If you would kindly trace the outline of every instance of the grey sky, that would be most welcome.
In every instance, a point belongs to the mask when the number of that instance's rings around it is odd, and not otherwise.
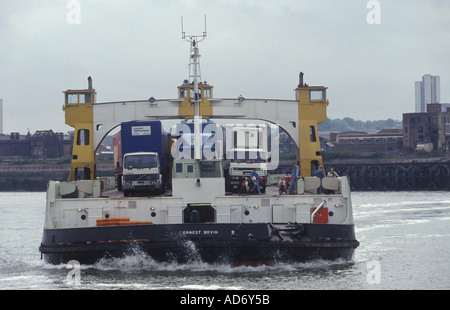
[[[161,1],[139,0],[78,0],[81,6],[80,24],[68,24],[66,17],[70,10],[66,6],[69,0],[0,0],[0,96],[3,100],[4,132],[22,132],[49,129],[66,132],[72,129],[64,124],[63,101],[63,90],[87,87],[87,77],[92,76],[99,102],[154,98],[176,98],[176,88],[188,75],[189,44],[181,39],[180,17],[184,17],[184,30],[188,33],[201,34],[204,26],[204,13],[207,17],[208,38],[200,43],[202,79],[214,86],[214,97],[232,98],[241,94],[247,98],[293,99],[300,71],[305,72],[305,83],[328,86],[329,118],[351,117],[358,120],[401,119],[403,113],[414,112],[414,82],[424,74],[441,75],[441,102],[450,102],[450,0],[381,0],[381,24],[370,25],[366,22],[368,0],[211,0]]]

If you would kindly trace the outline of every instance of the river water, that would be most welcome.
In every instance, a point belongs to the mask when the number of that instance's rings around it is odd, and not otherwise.
[[[450,192],[355,192],[352,196],[357,239],[361,242],[351,261],[320,261],[292,264],[280,264],[272,266],[245,266],[237,267],[196,263],[181,265],[156,263],[138,251],[126,258],[101,261],[94,265],[83,265],[78,269],[68,269],[66,265],[47,265],[41,258],[38,249],[41,239],[44,218],[45,192],[1,192],[0,197],[0,290],[52,290],[77,289],[100,290],[110,289],[143,290],[179,290],[183,291],[222,290],[242,291],[247,290],[388,290],[446,290],[450,289]],[[76,281],[67,278],[68,272],[78,271]]]

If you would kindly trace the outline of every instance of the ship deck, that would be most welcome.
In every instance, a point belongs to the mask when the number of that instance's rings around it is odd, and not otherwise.
[[[158,194],[153,194],[149,192],[145,192],[137,193],[127,197],[124,196],[123,192],[116,189],[112,189],[114,190],[110,190],[102,192],[102,198],[121,199],[131,199],[142,198],[165,197],[172,197],[172,191],[167,189],[164,193]],[[268,186],[265,193],[257,194],[259,193],[242,193],[226,192],[224,196],[243,197],[249,196],[252,197],[256,196],[261,197],[271,197],[280,195],[277,186]],[[287,196],[298,195],[296,194],[283,194],[281,195],[289,195]]]

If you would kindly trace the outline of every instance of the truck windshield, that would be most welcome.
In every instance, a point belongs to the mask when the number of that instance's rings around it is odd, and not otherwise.
[[[155,155],[133,155],[129,156],[126,156],[125,159],[124,167],[127,169],[134,169],[153,168],[157,167],[157,159]]]

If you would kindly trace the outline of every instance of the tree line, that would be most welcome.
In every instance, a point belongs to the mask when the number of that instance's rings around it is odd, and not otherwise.
[[[373,132],[378,131],[382,129],[402,128],[402,121],[394,120],[390,118],[386,120],[363,121],[359,120],[355,120],[349,117],[346,117],[342,119],[333,119],[327,118],[327,120],[319,124],[318,127],[319,131],[330,131],[339,132],[356,131]]]

